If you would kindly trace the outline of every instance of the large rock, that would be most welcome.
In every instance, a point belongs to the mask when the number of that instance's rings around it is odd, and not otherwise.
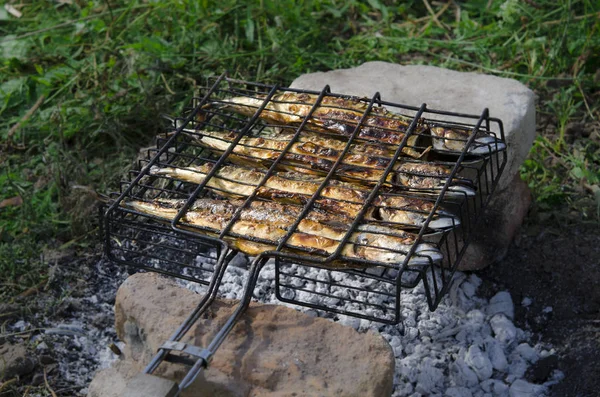
[[[535,137],[535,94],[522,84],[514,80],[484,74],[459,72],[431,66],[400,65],[383,62],[367,62],[355,68],[305,74],[295,79],[291,86],[297,88],[320,90],[329,85],[332,92],[371,97],[376,92],[380,93],[383,100],[417,107],[426,102],[428,108],[479,115],[485,107],[489,108],[490,116],[502,120],[508,147],[506,167],[499,181],[495,195],[474,238],[461,263],[460,270],[474,270],[482,268],[504,257],[508,246],[512,240],[529,206],[529,190],[519,179],[519,168],[527,156]],[[426,116],[435,119],[435,114]]]
[[[208,371],[203,372],[181,396],[283,396],[294,395],[301,396],[385,396],[391,394],[394,374],[394,357],[390,346],[379,334],[371,332],[362,334],[349,327],[320,318],[314,318],[289,308],[273,305],[252,304],[216,353]],[[200,296],[177,285],[173,282],[153,273],[133,275],[125,281],[118,291],[115,306],[118,337],[125,342],[124,358],[116,366],[98,373],[89,388],[89,397],[106,397],[120,395],[126,382],[144,367],[158,348],[184,320],[200,300]],[[188,333],[184,341],[204,348],[231,314],[238,302],[227,300],[217,300]],[[185,374],[183,366],[163,363],[154,374],[180,381]]]

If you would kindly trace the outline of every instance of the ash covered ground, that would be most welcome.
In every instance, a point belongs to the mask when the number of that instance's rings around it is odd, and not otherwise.
[[[361,330],[376,328],[390,343],[396,356],[395,396],[442,395],[461,396],[508,395],[593,396],[598,389],[598,355],[600,351],[598,320],[598,274],[600,234],[578,228],[540,235],[545,229],[525,228],[504,262],[476,274],[459,274],[451,292],[434,314],[428,311],[421,288],[403,292],[402,326],[389,326],[337,315],[339,321]],[[12,343],[25,344],[35,365],[33,371],[20,377],[19,396],[26,389],[30,395],[49,395],[49,387],[58,395],[84,395],[94,372],[116,358],[109,345],[117,342],[112,309],[117,286],[129,275],[125,269],[93,255],[85,258],[64,257],[54,265],[48,288],[37,297],[34,306],[12,307],[13,316],[5,317],[4,335],[13,333],[2,341],[5,346]],[[244,260],[238,260],[225,277],[221,291],[225,297],[239,297],[246,272]],[[261,274],[261,289],[256,298],[273,303],[271,269],[266,267]],[[43,371],[47,374],[48,386],[44,386]],[[511,309],[515,317],[511,321]]]

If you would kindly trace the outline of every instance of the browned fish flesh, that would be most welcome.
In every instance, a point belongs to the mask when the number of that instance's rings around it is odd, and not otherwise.
[[[390,185],[414,189],[441,189],[444,185],[451,172],[450,168],[439,164],[423,162],[413,162],[403,158],[394,165],[393,171],[387,177],[387,181]],[[284,161],[279,163],[279,169],[296,171],[321,175],[330,171],[341,153],[334,149],[319,146],[311,142],[302,142],[293,144],[284,156]],[[227,159],[234,163],[253,168],[259,166],[269,167],[282,153],[289,142],[265,137],[253,137],[243,136]],[[338,178],[348,180],[352,182],[372,184],[376,183],[383,177],[384,171],[392,159],[367,155],[360,153],[348,152],[335,172]],[[221,154],[227,150],[236,137],[235,132],[198,131],[196,138],[199,144],[217,153]],[[470,181],[455,177],[448,190],[452,195],[455,191],[459,195],[475,196],[475,192]]]
[[[256,255],[261,252],[272,250],[288,232],[292,225],[300,215],[301,208],[272,202],[254,201],[246,208],[241,210],[239,217],[233,224],[230,232],[223,238],[234,247],[250,255]],[[344,258],[364,260],[389,264],[399,264],[403,263],[409,250],[416,241],[416,235],[403,231],[375,225],[364,224],[358,227],[340,251],[341,258],[334,266],[354,267],[340,260]],[[332,254],[338,249],[341,239],[347,234],[348,226],[331,217],[331,213],[322,213],[314,209],[303,218],[286,243],[288,248],[326,256]],[[201,228],[211,234],[219,234],[226,226],[243,203],[241,200],[225,200],[197,199],[182,218],[182,222],[187,225]],[[151,201],[129,200],[122,203],[124,207],[157,217],[165,221],[170,221],[184,204],[185,200],[167,199],[158,199]],[[442,254],[434,244],[426,243],[419,243],[408,263],[412,265],[424,265],[442,260]],[[246,244],[249,239],[259,240]]]
[[[350,135],[369,106],[365,101],[357,98],[325,96],[306,123],[328,131],[343,135]],[[394,113],[381,106],[373,106],[366,118],[358,136],[371,141],[399,144],[413,119]],[[259,116],[264,119],[275,123],[286,124],[299,124],[309,113],[313,105],[318,100],[318,95],[292,92],[283,92],[272,97]],[[420,119],[414,133],[422,134],[428,130],[432,134],[433,148],[437,151],[459,153],[463,150],[471,131],[460,127],[441,127],[434,121]],[[235,97],[212,103],[206,107],[217,105],[225,107],[243,115],[253,116],[266,99],[266,95],[259,95],[255,97]],[[488,133],[480,131],[477,138],[469,148],[468,152],[472,154],[485,155],[505,149],[506,145],[503,141]],[[409,138],[407,144],[411,146],[415,144],[418,134]]]
[[[363,217],[367,221],[379,221],[412,227],[421,227],[434,207],[434,203],[427,200],[384,193],[377,195]],[[280,202],[305,205],[316,192],[324,178],[302,174],[297,172],[276,172],[268,178],[257,191],[257,197],[270,199]],[[336,214],[341,214],[352,219],[357,216],[369,194],[369,190],[363,186],[334,180],[330,180],[314,203],[315,207]],[[237,198],[250,196],[265,176],[265,172],[254,169],[249,169],[233,165],[227,165],[219,168],[215,174],[208,181],[206,186],[221,196]],[[164,175],[175,179],[201,184],[214,166],[210,162],[199,166],[181,167],[153,167],[150,172],[154,175]],[[459,219],[439,208],[428,225],[433,229],[440,229],[459,226]]]
[[[358,98],[325,96],[307,121],[308,124],[326,131],[345,136],[351,135],[368,108],[368,103]],[[381,106],[373,106],[366,117],[358,133],[358,138],[376,142],[383,142],[396,145],[401,143],[413,119],[409,117],[393,113]],[[282,124],[300,124],[309,114],[311,109],[318,99],[318,95],[289,92],[274,95],[267,103],[259,117],[270,122]],[[248,116],[253,116],[267,98],[263,94],[255,97],[235,97],[212,103],[206,106],[219,106],[227,108],[235,112]],[[416,134],[424,133],[426,129],[423,123],[419,121],[415,129]],[[408,140],[407,145],[414,146],[419,135],[411,135]]]

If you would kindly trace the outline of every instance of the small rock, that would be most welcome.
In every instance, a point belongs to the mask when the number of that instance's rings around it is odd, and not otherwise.
[[[508,385],[501,381],[496,379],[490,379],[483,381],[480,385],[483,390],[488,393],[492,393],[492,395],[497,396],[503,396],[508,395],[509,387]]]
[[[509,344],[515,339],[517,332],[516,328],[512,322],[503,314],[497,314],[490,319],[490,325],[494,334],[496,339],[505,344]]]
[[[477,385],[479,383],[478,378],[475,372],[467,365],[465,361],[461,359],[457,359],[455,362],[450,365],[450,377],[457,386],[464,386],[469,387]]]
[[[39,356],[39,360],[42,365],[48,365],[53,364],[57,361],[52,356],[45,354],[47,355],[43,355]]]
[[[40,342],[36,347],[36,349],[38,352],[48,350],[48,344],[47,346],[46,342]]]
[[[529,307],[532,303],[532,299],[528,297],[524,297],[521,303],[522,306],[525,307]]]
[[[249,261],[247,256],[243,254],[239,253],[234,257],[233,257],[229,263],[229,265],[240,268],[247,268],[248,266]]]
[[[109,327],[113,325],[114,320],[112,315],[108,313],[99,313],[97,314],[91,318],[91,322],[93,326],[100,329],[104,329]]]
[[[544,357],[538,360],[528,371],[528,378],[537,383],[545,382],[550,376],[555,369],[557,369],[558,363],[558,357],[553,354]]]
[[[489,304],[487,308],[487,315],[491,317],[499,313],[505,314],[508,318],[513,319],[514,317],[514,305],[510,293],[506,291],[499,292],[490,299]]]
[[[445,392],[444,396],[447,397],[472,397],[473,395],[471,391],[467,388],[463,387],[449,387]]]
[[[449,387],[444,394],[444,397],[473,397],[473,392],[472,394],[470,390],[465,387]]]
[[[531,363],[532,363],[536,362],[539,358],[538,354],[530,345],[526,343],[522,343],[515,348],[515,351],[524,359]]]
[[[36,386],[38,386],[44,383],[44,377],[43,373],[37,373],[35,374],[34,374],[31,381],[31,385]]]
[[[488,379],[492,376],[493,370],[492,364],[488,356],[476,345],[469,346],[469,348],[467,353],[465,357],[465,362],[476,374],[479,380],[482,381]]]
[[[526,381],[521,379],[516,379],[512,384],[509,389],[509,397],[532,397],[537,396],[543,393],[546,389],[544,386],[532,384]]]
[[[491,364],[494,369],[501,372],[505,372],[508,366],[508,362],[506,356],[502,347],[499,341],[493,338],[488,337],[485,342],[485,347],[490,359]]]
[[[10,345],[5,347],[0,360],[0,379],[9,379],[18,376],[25,375],[33,371],[35,364],[34,360],[27,356],[26,348],[22,345]]]

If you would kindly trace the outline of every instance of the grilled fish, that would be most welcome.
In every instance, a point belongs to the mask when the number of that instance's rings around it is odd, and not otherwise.
[[[472,133],[472,131],[468,129],[440,127],[441,126],[432,126],[430,129],[434,149],[438,151],[455,152],[462,152],[468,140]],[[467,152],[474,155],[488,155],[495,152],[504,150],[507,146],[503,141],[491,135],[481,132],[477,135]]]
[[[413,189],[441,189],[444,185],[451,172],[449,168],[438,164],[423,162],[398,162],[387,178],[387,182],[391,185]],[[284,156],[284,160],[278,164],[280,169],[310,173],[315,173],[319,175],[329,172],[341,154],[340,151],[308,142],[294,143]],[[285,148],[288,142],[264,137],[250,137],[244,136],[234,148],[228,159],[237,164],[254,168],[258,165],[269,167]],[[363,154],[359,152],[348,152],[337,169],[337,177],[353,182],[375,184],[382,178],[385,168],[389,165],[390,158],[377,157]],[[201,135],[196,137],[199,144],[219,154],[225,152],[236,137],[236,133],[229,132],[197,131]],[[474,196],[475,192],[470,181],[455,177],[449,188],[450,194]]]
[[[356,98],[325,96],[307,121],[309,125],[323,131],[345,136],[350,136],[366,111],[368,107],[367,103]],[[357,137],[366,140],[397,145],[401,143],[412,121],[412,118],[393,113],[381,106],[373,106],[370,112],[365,118]],[[272,97],[258,117],[270,122],[282,124],[300,124],[310,113],[311,109],[318,99],[318,95],[289,92],[283,92]],[[224,107],[238,113],[248,116],[253,116],[267,98],[263,94],[255,97],[236,97],[209,104],[205,107],[217,106]],[[411,135],[407,141],[407,145],[414,146],[419,134],[424,133],[426,128],[420,120],[415,129],[415,135]]]
[[[325,96],[306,123],[323,130],[347,136],[351,134],[368,107],[367,103],[355,98],[345,98]],[[373,106],[369,114],[365,119],[357,137],[372,141],[399,144],[403,138],[413,118],[390,112],[385,107]],[[309,113],[318,96],[304,93],[286,92],[273,96],[258,117],[275,123],[286,124],[299,124]],[[433,123],[421,118],[415,130],[416,135],[409,136],[407,144],[413,147],[419,135],[429,130],[432,136],[434,150],[457,153],[462,151],[471,132],[467,129],[439,127]],[[243,115],[252,116],[258,110],[265,100],[265,95],[254,97],[235,97],[207,105],[207,107],[215,105],[225,107]],[[480,132],[468,152],[472,154],[488,154],[505,149],[505,143],[491,135]]]
[[[254,255],[271,250],[279,243],[299,216],[301,211],[299,207],[269,202],[255,201],[250,204],[248,208],[242,209],[237,220],[233,223],[230,232],[223,238],[235,248],[250,255]],[[343,258],[395,264],[402,263],[411,247],[416,241],[416,236],[404,231],[366,224],[358,227],[341,250],[340,254]],[[313,210],[302,219],[285,244],[291,249],[323,255],[333,254],[338,248],[347,231],[347,225],[341,223],[329,214]],[[190,208],[182,219],[184,224],[201,228],[212,234],[218,234],[223,230],[243,203],[241,200],[224,200],[198,199]],[[174,217],[186,201],[173,199],[158,199],[151,201],[130,200],[123,202],[122,206],[168,221]],[[435,245],[428,243],[419,243],[408,263],[412,265],[424,265],[442,260],[442,254]],[[354,267],[346,262],[336,261],[333,265],[337,267]],[[247,241],[253,238],[260,241]]]
[[[433,202],[420,199],[393,195],[379,194],[373,201],[364,216],[365,221],[379,221],[415,227],[421,227],[434,206]],[[257,196],[285,203],[306,204],[315,193],[324,179],[295,172],[273,173],[257,191]],[[322,189],[320,197],[315,201],[315,207],[336,214],[341,214],[353,219],[357,216],[369,194],[369,190],[357,185],[334,180],[330,180],[329,184]],[[220,168],[208,181],[206,186],[218,194],[229,197],[239,198],[250,196],[265,176],[263,171],[228,165]],[[154,167],[150,170],[153,175],[161,175],[198,184],[202,183],[212,168],[212,164],[208,163],[200,166],[184,167]],[[440,229],[459,226],[459,219],[439,208],[429,224],[431,229]]]

